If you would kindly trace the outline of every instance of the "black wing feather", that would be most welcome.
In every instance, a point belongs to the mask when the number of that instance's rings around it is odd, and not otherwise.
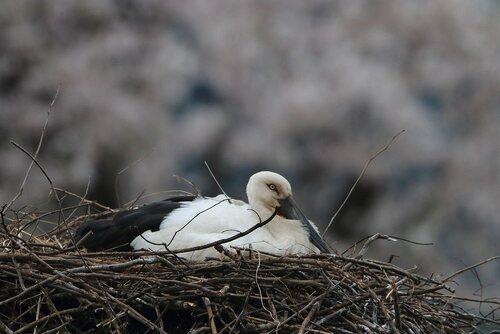
[[[78,228],[75,235],[76,242],[82,239],[90,232],[93,232],[81,242],[81,245],[92,251],[105,251],[109,250],[118,251],[131,251],[130,242],[139,235],[148,230],[157,231],[165,216],[182,205],[181,202],[190,201],[194,200],[197,196],[180,196],[170,198],[165,200],[144,205],[138,208],[122,211],[115,214],[103,216],[91,221],[83,222]]]

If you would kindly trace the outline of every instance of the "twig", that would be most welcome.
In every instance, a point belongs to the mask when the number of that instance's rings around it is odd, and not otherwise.
[[[77,308],[73,308],[65,310],[59,311],[60,312],[50,314],[43,317],[26,325],[12,333],[15,334],[20,334],[29,331],[29,330],[37,325],[47,321],[55,317],[59,317],[62,315],[71,314],[80,312],[84,311],[87,307],[75,307]]]
[[[393,334],[399,334],[400,332],[393,322],[386,307],[382,301],[377,295],[371,288],[367,287],[367,289],[373,300],[378,303],[378,304],[388,323],[391,329]]]
[[[443,280],[443,282],[446,282],[455,277],[465,272],[473,269],[487,263],[493,261],[498,260],[500,259],[500,255],[498,255],[479,262],[475,264],[468,267],[462,269],[450,275]]]
[[[71,252],[50,255],[43,253],[34,254],[28,249],[20,248],[9,254],[0,253],[0,279],[7,287],[0,290],[0,311],[12,321],[6,325],[26,328],[26,332],[37,328],[39,332],[61,328],[72,328],[80,317],[88,317],[85,321],[104,330],[109,326],[119,334],[132,319],[154,331],[163,330],[161,323],[168,327],[176,324],[165,318],[167,312],[180,312],[193,321],[191,332],[212,332],[212,327],[206,327],[207,310],[201,298],[209,298],[215,324],[221,323],[220,334],[242,330],[269,331],[325,333],[331,332],[346,333],[380,333],[402,331],[462,333],[463,326],[475,327],[484,322],[496,323],[449,306],[450,296],[443,294],[444,286],[441,282],[425,278],[391,265],[367,260],[338,257],[334,259],[320,255],[285,257],[259,257],[238,261],[218,260],[190,263],[191,269],[186,270],[178,259],[158,256],[124,261],[124,254],[83,254],[89,263],[84,266],[78,254]],[[88,307],[87,311],[71,313],[71,317],[60,312],[60,298],[77,299],[81,305]],[[22,291],[12,258],[15,259],[28,291]],[[224,302],[215,312],[215,300]],[[341,269],[348,263],[353,264],[347,272]],[[141,252],[134,255],[149,256],[157,254]],[[260,292],[256,289],[255,277],[257,273]],[[499,300],[492,300],[490,305],[498,307]],[[40,294],[45,296],[40,307]],[[26,313],[20,314],[19,309],[27,309]],[[273,317],[264,309],[263,305],[269,309]],[[168,265],[162,265],[162,260],[168,261]]]
[[[261,303],[262,308],[268,313],[273,320],[274,322],[278,324],[277,327],[279,326],[279,319],[274,318],[273,313],[265,307],[264,303],[263,298],[262,290],[258,281],[258,272],[260,268],[261,263],[260,254],[258,251],[257,254],[258,262],[255,271],[255,283],[259,292],[259,295]]]
[[[108,298],[112,299],[112,300],[124,309],[129,312],[130,315],[150,328],[158,332],[158,333],[167,334],[166,332],[141,314],[135,310],[135,309],[116,298],[108,293]]]
[[[371,237],[367,239],[362,248],[359,252],[357,256],[354,258],[359,259],[360,259],[365,255],[368,250],[370,245],[375,241],[379,239],[383,239],[391,241],[398,241],[386,235],[381,235],[380,233],[376,233]]]
[[[321,300],[320,300],[313,304],[313,305],[310,311],[302,323],[300,328],[298,334],[304,334],[307,326],[319,308],[321,304]]]
[[[120,200],[118,185],[119,187],[119,177],[124,173],[134,166],[140,163],[148,157],[151,153],[155,151],[156,147],[153,147],[153,148],[144,154],[136,160],[126,166],[116,173],[114,183],[114,187],[116,199],[119,207],[121,207],[121,198]]]
[[[26,285],[25,287],[24,281],[22,277],[22,275],[19,269],[19,265],[18,265],[12,252],[10,253],[12,257],[12,262],[14,266],[18,276],[19,283],[23,291],[26,290]]]
[[[252,292],[254,285],[251,285],[248,290],[246,294],[245,300],[242,307],[241,311],[238,315],[234,321],[234,324],[229,333],[230,334],[232,334],[239,322],[241,318],[245,311],[249,301],[249,298]]]
[[[418,242],[404,238],[398,236],[390,235],[380,235],[385,239],[393,239],[397,241],[403,241],[411,244],[423,246],[429,246],[435,244],[431,242]],[[369,235],[359,240],[344,251],[340,254],[344,255],[350,250],[354,248],[360,243],[372,237],[373,237],[373,235]]]
[[[195,183],[181,176],[174,174],[173,177],[175,178],[179,181],[181,181],[187,184],[192,187],[195,192],[194,196],[201,196],[201,192],[199,188],[197,187]],[[186,192],[188,194],[193,195],[192,193]]]
[[[59,197],[52,181],[45,170],[44,169],[36,159],[35,156],[31,155],[28,151],[14,141],[9,142],[31,158],[33,163],[36,164],[47,180],[54,195],[58,203],[59,207],[59,212],[62,218],[64,223],[65,221],[62,205]]]
[[[8,334],[12,334],[14,332],[6,325],[0,320],[0,329],[4,332]]]
[[[204,163],[212,177],[216,183],[219,188],[225,196],[229,203],[231,203],[231,199],[230,198],[226,193],[218,181],[208,164],[207,161],[204,161]]]
[[[53,107],[59,94],[60,88],[60,84],[57,88],[56,92],[50,105],[47,112],[47,116],[44,124],[42,130],[36,150],[31,161],[18,192],[10,202],[2,209],[2,213],[5,213],[7,209],[11,207],[23,193],[25,185],[29,176],[31,170],[34,164],[42,146],[46,130]]]
[[[202,298],[206,308],[207,312],[208,320],[212,334],[217,334],[217,330],[215,322],[214,316],[211,305],[210,299],[206,297],[204,297]]]
[[[388,297],[392,296],[393,300],[395,319],[395,325],[398,330],[402,330],[401,325],[401,319],[399,303],[398,288],[397,284],[392,279],[391,281],[391,290],[387,297]]]
[[[339,207],[330,220],[327,226],[321,235],[323,238],[330,227],[333,223],[335,219],[346,203],[350,197],[360,180],[361,180],[370,164],[380,155],[389,149],[392,144],[398,136],[402,134],[406,130],[402,130],[394,135],[390,141],[381,149],[373,156],[369,158],[361,172],[356,180],[350,189],[347,195]]]

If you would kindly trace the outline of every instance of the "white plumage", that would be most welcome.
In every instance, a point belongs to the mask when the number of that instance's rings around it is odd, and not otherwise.
[[[318,235],[316,226],[304,217],[293,201],[291,187],[288,181],[280,175],[272,172],[263,171],[253,175],[250,179],[247,188],[247,193],[249,204],[234,199],[228,200],[223,194],[213,198],[198,198],[190,202],[183,202],[180,208],[174,210],[163,219],[158,232],[147,231],[137,237],[130,244],[135,249],[146,249],[156,251],[168,249],[173,250],[203,245],[229,237],[249,229],[256,224],[269,218],[277,206],[279,211],[272,221],[247,235],[227,243],[223,246],[250,247],[254,250],[280,255],[307,253],[317,253],[321,250],[327,251],[328,247]],[[184,257],[195,260],[201,260],[209,256],[221,256],[213,247],[202,250],[181,254]]]
[[[213,198],[201,197],[189,197],[175,198],[153,203],[134,209],[121,212],[111,217],[106,217],[81,224],[76,234],[76,240],[82,239],[84,247],[91,250],[125,250],[129,249],[159,251],[184,249],[201,246],[230,237],[250,229],[260,222],[268,220],[276,210],[274,218],[266,224],[243,236],[222,245],[226,247],[235,246],[280,255],[315,253],[331,253],[330,248],[322,239],[313,223],[308,220],[297,207],[293,199],[291,186],[285,178],[273,172],[263,171],[251,176],[247,185],[248,204],[222,195]],[[193,260],[203,260],[207,257],[218,257],[223,256],[211,246],[205,249],[182,253],[178,255]]]

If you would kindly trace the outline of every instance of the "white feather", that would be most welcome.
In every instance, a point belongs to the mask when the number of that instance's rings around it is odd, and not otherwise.
[[[133,240],[130,245],[135,249],[145,249],[153,251],[165,251],[167,247],[171,250],[194,247],[227,238],[241,232],[248,230],[260,221],[258,214],[246,203],[231,199],[231,205],[223,194],[213,198],[198,198],[191,202],[184,202],[181,208],[175,210],[164,219],[160,226],[160,230],[155,232],[147,231]],[[315,252],[315,247],[310,245],[308,238],[299,222],[280,219],[276,217],[273,221],[247,235],[225,244],[224,247],[235,246],[245,248],[251,246],[255,250],[279,255]],[[202,260],[209,256],[214,257],[222,256],[213,247],[203,250],[181,254],[182,257],[194,260]],[[260,217],[263,221],[269,217]]]
[[[165,217],[157,232],[147,231],[133,240],[130,245],[137,250],[143,249],[155,251],[175,250],[199,246],[230,237],[249,229],[256,224],[269,218],[277,204],[277,199],[273,197],[275,193],[268,188],[268,182],[278,185],[285,196],[291,196],[291,188],[287,180],[278,174],[270,172],[261,172],[252,176],[247,187],[247,192],[251,205],[234,199],[228,200],[223,194],[213,198],[198,198],[190,202],[183,202],[180,208],[173,211]],[[307,253],[316,253],[320,251],[310,242],[308,232],[299,220],[286,219],[277,215],[267,224],[244,236],[222,245],[226,247],[234,246],[245,248],[251,246],[253,250],[280,255]],[[212,247],[202,250],[178,254],[183,257],[194,260],[203,260],[207,257],[222,257],[222,255]],[[311,222],[312,227],[317,230],[316,226]]]

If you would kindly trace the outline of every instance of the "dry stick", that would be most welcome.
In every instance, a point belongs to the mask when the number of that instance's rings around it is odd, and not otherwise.
[[[327,331],[322,330],[318,330],[310,328],[306,330],[311,333],[327,334],[331,334],[332,332],[331,330]],[[300,326],[296,325],[289,325],[291,326],[287,326],[287,327],[296,329],[297,328]]]
[[[260,253],[258,252],[257,251],[258,261],[255,272],[255,281],[257,288],[259,292],[259,295],[262,308],[267,312],[274,321],[274,323],[276,323],[278,324],[277,328],[279,325],[279,319],[275,318],[274,317],[271,311],[270,311],[266,308],[264,304],[262,291],[260,285],[258,281],[258,272],[260,268],[261,264],[261,262]]]
[[[34,163],[38,166],[40,170],[44,175],[49,183],[51,188],[52,193],[53,192],[59,207],[59,213],[62,218],[63,223],[69,231],[69,228],[63,212],[62,204],[57,192],[51,179],[40,164],[39,163],[29,152],[15,142],[11,141],[11,145],[12,144],[17,147],[31,158]],[[76,242],[72,233],[70,231],[68,234],[69,236],[73,246],[75,246]],[[80,257],[84,264],[85,264],[85,259],[82,255],[79,249],[78,248],[76,249]]]
[[[365,285],[368,291],[372,298],[379,306],[391,329],[393,334],[399,334],[400,332],[393,322],[390,316],[388,311],[383,302],[371,288]]]
[[[26,183],[36,158],[38,155],[42,146],[43,141],[48,123],[52,109],[54,105],[59,94],[60,88],[60,84],[57,88],[55,95],[51,103],[47,112],[47,116],[41,133],[37,148],[34,155],[34,159],[32,159],[19,190],[12,200],[3,208],[2,213],[5,213],[7,209],[9,209],[20,196],[22,196],[24,189]]]
[[[200,273],[202,272],[206,272],[210,276],[211,271],[212,272],[218,272],[223,268],[227,268],[222,265],[216,266],[215,265],[216,269],[208,268],[206,263],[204,264],[200,264],[196,266],[197,270],[201,270]],[[274,272],[275,269],[272,269],[279,265],[271,264],[267,264],[263,262],[265,261],[261,261],[261,270],[259,270],[262,276],[267,275],[265,274],[270,272],[268,271]],[[379,286],[379,288],[374,288],[372,287],[374,292],[379,296],[381,296],[379,298],[383,299],[383,295],[381,295],[387,292],[386,282],[384,281],[385,282],[380,282],[375,286]],[[323,261],[318,262],[317,261],[316,266],[327,268],[330,270],[335,268],[330,268],[330,266],[335,267],[341,267],[342,265],[338,263],[336,264],[331,261],[325,261],[325,259],[323,259]],[[162,279],[162,282],[158,281],[157,285],[158,284],[164,287],[174,287],[174,290],[177,283],[177,282],[171,280],[169,281],[165,281],[165,283]],[[199,292],[199,287],[193,286],[189,286],[188,289],[180,290],[178,294],[180,296],[185,296],[182,291],[186,291],[187,290],[193,291],[193,289],[198,290]],[[214,291],[213,292],[219,293],[217,290],[216,285],[217,287],[217,282],[213,281],[208,282],[206,283],[214,287]],[[254,308],[255,305],[258,305],[259,301],[258,297],[254,298],[256,299],[251,299],[252,303],[251,307]],[[403,328],[407,328],[408,324],[408,317],[404,317],[400,320],[404,321],[403,325]],[[306,260],[305,264],[310,263],[308,264],[313,264],[312,260],[308,259],[295,259],[296,262]],[[294,272],[298,274],[297,270],[301,270],[299,271],[302,272],[303,268],[307,268],[307,266],[301,266],[301,267],[290,272],[290,274]],[[426,309],[424,310],[417,313],[427,314],[430,314],[432,311],[432,309],[428,310]],[[66,261],[62,263],[54,263],[54,265],[59,265],[57,266],[65,267],[67,266]],[[265,282],[264,283],[265,277],[260,277],[261,285],[267,285],[267,281]],[[436,325],[437,323],[436,317],[434,317],[429,321]],[[255,261],[248,261],[249,266],[250,265],[255,266],[257,262]],[[257,319],[254,321],[262,322],[266,323],[266,320],[262,319]],[[338,287],[340,288],[334,290],[334,291],[338,291],[346,288],[343,286]],[[109,275],[110,278],[117,274],[115,270],[114,273],[115,274],[111,273]],[[293,328],[298,331],[300,326],[296,325],[292,325],[296,327]],[[15,276],[14,270],[12,267],[9,269],[13,274]],[[48,257],[44,259],[48,262],[52,261],[52,257],[50,261]],[[349,319],[355,323],[356,323],[355,319],[351,318]],[[50,285],[47,287],[51,288],[56,286],[55,285]],[[219,286],[227,282],[221,281]],[[347,260],[340,259],[335,260],[338,261],[345,261]],[[277,269],[283,271],[283,266]],[[245,295],[242,295],[238,298],[245,298]],[[332,313],[334,310],[335,312],[335,308],[330,308]],[[255,270],[249,269],[249,272],[253,272]],[[256,315],[261,317],[263,313]],[[406,302],[405,303],[405,304],[410,303],[412,302],[410,301]],[[281,328],[288,328],[288,326],[284,326]],[[350,299],[352,303],[353,301],[354,303],[354,299]],[[435,325],[429,324],[427,325],[429,326],[433,326]],[[455,331],[450,331],[450,333],[455,333]],[[357,292],[353,290],[354,293],[359,293],[359,291]],[[326,313],[322,312],[320,313],[323,315]],[[404,307],[404,304],[399,305],[403,307]],[[202,270],[202,268],[206,268],[206,270]],[[236,287],[239,285],[235,284],[234,286]],[[347,318],[351,317],[347,314]],[[356,268],[360,268],[357,265]],[[335,295],[338,292],[334,292]],[[231,298],[234,296],[228,296]],[[328,299],[324,299],[325,302]],[[129,302],[125,301],[123,302],[127,303]],[[249,312],[253,312],[251,309]],[[318,311],[316,314],[320,314]],[[191,294],[195,295],[192,292],[191,293]],[[338,307],[344,307],[342,306],[338,305],[340,306]],[[213,263],[212,261],[212,265],[213,267]],[[188,295],[190,292],[188,291]],[[324,310],[322,311],[326,311],[328,310]],[[149,286],[149,283],[145,283],[148,284]],[[349,305],[346,306],[350,307]],[[460,318],[460,315],[456,315],[459,316]],[[206,328],[209,330],[211,329]],[[302,275],[299,276],[302,277]],[[425,321],[424,318],[423,321]],[[65,258],[64,256],[63,259]],[[377,272],[376,270],[375,273]],[[24,271],[23,274],[24,276]],[[121,292],[116,292],[119,293]],[[440,297],[435,297],[438,298]],[[357,304],[352,304],[355,305]],[[286,315],[285,318],[287,317]]]
[[[7,325],[0,320],[0,328],[3,332],[8,334],[12,334],[13,332]]]
[[[136,204],[143,196],[145,192],[145,190],[144,190],[139,193],[139,194],[134,200],[130,201],[130,204],[128,208],[129,209],[133,208]],[[121,206],[120,203],[119,206]]]
[[[154,245],[163,246],[169,255],[171,255],[178,260],[185,266],[189,269],[193,269],[186,263],[188,262],[185,261],[176,254],[174,253],[169,249],[167,244],[163,243],[157,243],[150,240],[143,236],[143,234],[139,234],[139,237],[148,243]]]
[[[74,208],[67,218],[69,219],[76,212],[79,207],[84,205],[83,203],[87,201],[85,198],[87,195],[89,190],[90,184],[90,178],[89,178],[83,197],[80,197],[80,201],[78,205],[74,207]],[[33,232],[34,234],[38,228],[38,224],[40,221],[40,219],[36,219],[36,223],[34,226],[33,231],[30,235],[28,239],[28,242],[30,242],[33,236]],[[48,236],[48,232],[47,230],[44,234]],[[61,207],[61,211],[65,211],[67,210],[63,210]],[[60,248],[64,248],[62,245]]]
[[[56,190],[70,196],[76,197],[78,199],[86,203],[87,204],[95,205],[96,206],[103,210],[108,211],[115,211],[115,210],[109,207],[105,206],[101,204],[96,201],[86,199],[86,198],[81,196],[77,194],[61,188],[55,187],[55,191]],[[66,211],[69,208],[65,208]]]
[[[345,307],[342,308],[332,313],[330,313],[321,319],[317,321],[316,322],[317,325],[322,325],[322,324],[331,320],[344,314],[347,310]]]
[[[381,332],[378,327],[378,324],[373,324],[359,316],[354,313],[347,313],[344,317],[344,318],[348,318],[358,325],[359,326],[363,326],[367,327],[370,331],[371,332],[381,333]]]
[[[52,313],[41,318],[37,320],[27,324],[13,333],[16,334],[20,334],[25,332],[29,330],[33,327],[39,324],[47,321],[55,317],[59,317],[62,315],[70,314],[75,313],[80,313],[90,306],[82,306],[84,307],[79,307],[63,310],[56,313]]]
[[[97,300],[101,302],[101,305],[106,313],[114,319],[119,319],[113,308],[110,301],[113,297],[109,292],[105,292],[99,279],[96,280],[98,286],[101,290],[91,285],[81,277],[77,278],[67,277],[70,283],[64,283],[63,286],[78,291],[82,294],[88,299],[93,300]],[[82,286],[82,288],[77,288],[73,283],[80,283]],[[118,327],[115,321],[112,321],[112,325],[119,331]],[[138,320],[141,321],[140,319],[136,317],[132,314],[133,317]],[[107,309],[102,305],[104,304],[107,308]],[[102,294],[106,297],[101,297]]]
[[[217,334],[217,330],[214,317],[213,311],[211,305],[210,299],[208,297],[204,297],[202,298],[206,308],[207,312],[208,320],[212,334]]]
[[[394,307],[395,319],[395,325],[398,330],[402,330],[401,325],[401,320],[399,304],[399,299],[397,286],[395,282],[391,280],[392,294]]]
[[[398,236],[390,235],[381,235],[379,236],[383,239],[393,239],[397,241],[403,241],[412,244],[423,246],[427,246],[434,245],[434,243],[430,242],[418,242],[404,238]],[[369,235],[357,241],[352,245],[340,254],[345,255],[348,251],[354,248],[359,244],[364,241],[365,241],[370,238],[374,236],[373,235]]]
[[[362,334],[360,330],[358,330],[357,326],[351,321],[345,317],[343,315],[342,319],[346,322],[346,324],[350,326],[354,332],[354,333],[358,334]],[[349,333],[351,333],[350,331]]]
[[[32,258],[33,259],[35,259],[42,264],[51,270],[55,272],[57,271],[50,265],[36,254],[28,247],[26,247],[23,245],[17,242],[15,242],[20,248],[28,252]]]
[[[304,334],[307,326],[308,324],[314,316],[321,304],[321,300],[320,300],[315,303],[306,317],[302,323],[299,331],[298,334]]]
[[[23,225],[20,231],[24,230],[32,224],[39,220],[52,215],[56,213],[59,213],[60,209],[56,209],[48,212],[46,212],[37,217],[36,217],[25,223]],[[88,206],[94,202],[88,202],[90,203],[81,204],[70,206],[63,208],[63,211],[69,211]],[[46,233],[49,233],[53,230],[50,230],[50,231]],[[86,217],[90,215],[88,215],[83,216]],[[50,224],[56,224],[54,223],[50,222],[52,223]],[[45,221],[48,222],[50,221]]]
[[[238,315],[236,319],[234,320],[234,324],[230,330],[229,334],[232,334],[239,322],[241,318],[244,313],[250,298],[254,285],[250,285],[250,286],[246,294],[245,300],[242,307],[241,311]],[[222,332],[225,328],[220,331]]]
[[[334,288],[334,286],[330,286],[327,290],[313,299],[306,305],[301,309],[293,314],[287,318],[282,322],[278,325],[282,326],[299,314],[306,310],[317,302],[320,301],[331,292]]]
[[[365,255],[369,248],[369,247],[373,242],[381,237],[380,233],[376,233],[371,237],[368,239],[367,239],[362,248],[359,252],[358,255],[354,258],[358,259],[361,259]]]
[[[126,166],[118,172],[116,173],[114,185],[115,194],[118,205],[118,207],[121,207],[121,200],[119,196],[118,188],[119,184],[119,177],[124,173],[137,164],[140,163],[148,157],[151,153],[155,151],[156,147],[154,147],[149,151],[147,152],[136,160]],[[138,200],[137,198],[136,201]]]
[[[440,295],[444,298],[447,298],[471,302],[478,303],[500,305],[500,301],[492,300],[493,299],[498,299],[500,298],[495,298],[489,299],[491,298],[485,299],[471,298],[455,296],[456,295],[446,295],[444,294]]]
[[[131,316],[151,329],[157,331],[158,333],[167,334],[164,330],[159,327],[130,306],[124,303],[118,299],[108,293],[107,294],[108,298],[126,310]]]
[[[19,149],[31,158],[33,163],[37,165],[37,166],[43,174],[49,183],[52,192],[53,192],[56,199],[59,205],[59,210],[60,214],[63,218],[63,222],[65,222],[62,205],[59,197],[51,179],[48,175],[46,171],[44,169],[32,154],[30,153],[24,148],[15,142],[14,141],[10,141],[11,144]]]
[[[40,293],[39,296],[37,306],[35,320],[39,320],[40,316],[41,307],[42,301],[42,293]],[[37,326],[35,326],[34,331],[35,334],[39,331],[38,330]]]
[[[88,194],[90,188],[90,184],[91,180],[89,176],[88,181],[85,190],[85,191],[82,197],[80,197],[79,205],[83,205],[84,202],[87,202],[86,198]],[[77,210],[77,208],[75,208],[69,215],[67,218],[69,219],[74,215]],[[87,211],[88,213],[88,208]]]
[[[192,187],[195,192],[195,194],[190,193],[185,191],[179,191],[190,195],[201,196],[201,192],[199,188],[197,187],[195,183],[181,176],[175,174],[171,175],[176,179],[177,179],[178,182],[181,181],[187,184],[191,187]]]
[[[112,270],[116,269],[125,268],[139,264],[145,263],[147,261],[143,259],[136,259],[123,263],[92,266],[84,266],[68,269],[62,272],[57,270],[55,274],[31,286],[17,295],[4,300],[0,302],[0,306],[4,305],[12,301],[19,299],[28,293],[56,280],[62,277],[67,273],[76,273],[84,271],[101,270]]]
[[[221,245],[214,246],[214,248],[220,253],[226,256],[234,261],[239,261],[240,259],[240,258],[236,252],[233,252]]]
[[[499,255],[487,259],[475,264],[468,267],[462,269],[450,275],[443,280],[443,282],[449,281],[451,279],[463,273],[464,272],[471,270],[482,265],[492,261],[498,260],[500,259],[500,255]]]
[[[24,281],[22,277],[21,271],[19,270],[19,266],[15,259],[13,252],[10,252],[12,258],[12,262],[16,270],[18,277],[19,283],[23,291],[26,290],[26,285],[25,287]]]
[[[163,315],[166,310],[165,308],[164,312],[160,312],[158,305],[155,305],[154,307],[158,323],[160,328],[164,329],[163,316]]]
[[[373,156],[369,158],[361,172],[349,191],[343,202],[341,204],[330,220],[327,226],[321,235],[323,238],[330,227],[333,223],[335,219],[346,203],[350,197],[360,180],[361,180],[370,164],[380,155],[389,149],[392,144],[398,136],[402,134],[406,130],[402,130],[394,135],[390,141],[381,149]]]
[[[212,177],[216,183],[219,188],[225,196],[229,203],[231,204],[231,200],[230,198],[223,189],[222,187],[215,176],[208,164],[207,161],[204,161],[204,163]]]
[[[43,334],[47,334],[56,333],[58,334],[61,333],[61,328],[64,327],[69,324],[69,321],[66,322],[54,328],[43,332]],[[116,332],[119,334],[122,332]]]
[[[376,269],[383,270],[387,270],[408,277],[439,285],[442,283],[432,279],[421,275],[409,273],[407,270],[397,267],[391,264],[386,264],[378,263],[373,260],[363,260],[346,257],[337,256],[335,259],[336,260],[348,262],[352,262],[359,265],[370,267]],[[262,260],[262,262],[267,264],[280,263],[292,263],[307,264],[319,266],[323,263],[330,264],[330,261],[324,262],[319,260],[315,260],[312,255],[308,257],[304,257],[298,258],[299,257],[277,258],[267,258]],[[444,286],[442,287],[453,292],[453,290],[448,287]],[[323,255],[319,255],[324,259],[326,257]]]
[[[64,321],[60,315],[58,310],[51,299],[50,300],[49,294],[45,288],[42,288],[41,291],[42,294],[40,296],[43,294],[45,296],[46,304],[48,308],[50,313],[55,314],[56,314],[61,323],[64,323]]]

